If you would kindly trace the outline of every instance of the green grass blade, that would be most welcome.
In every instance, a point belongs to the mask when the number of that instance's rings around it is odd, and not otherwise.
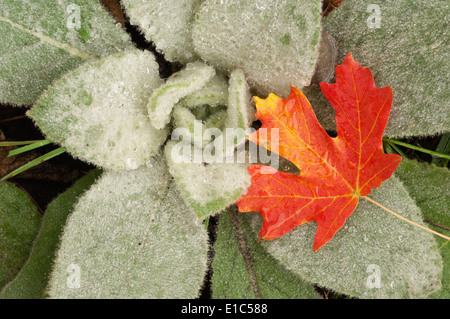
[[[404,158],[404,159],[408,159],[408,157],[394,144],[390,142],[387,142],[395,151],[396,152]]]
[[[31,161],[24,165],[11,172],[2,178],[0,181],[1,182],[7,179],[15,176],[41,163],[59,155],[65,152],[65,148],[61,147],[60,147]]]
[[[208,216],[205,220],[205,229],[208,230],[210,218],[210,216]]]
[[[434,156],[446,159],[450,159],[450,155],[445,154],[438,152],[426,149],[416,146],[403,142],[397,140],[391,139],[383,139],[388,142],[392,145],[392,144],[396,144],[405,147],[421,152]]]
[[[436,149],[436,152],[447,154],[447,155],[450,154],[450,133],[447,133],[442,136],[438,145]],[[449,161],[448,159],[444,159],[436,157],[433,157],[431,163],[437,165],[435,166],[445,167],[448,165]]]
[[[383,145],[384,153],[389,154],[393,154],[397,153],[395,151],[388,142],[384,141],[383,140]]]
[[[13,150],[9,152],[8,157],[20,154],[37,148],[50,144],[52,142],[49,140],[43,140],[18,148]]]
[[[0,142],[0,147],[14,146],[27,145],[39,142],[47,141],[45,140],[32,140],[30,141],[4,141]]]
[[[388,154],[397,154],[401,155],[404,159],[408,159],[408,158],[396,145],[391,143],[388,141],[384,140],[383,142],[384,152]]]

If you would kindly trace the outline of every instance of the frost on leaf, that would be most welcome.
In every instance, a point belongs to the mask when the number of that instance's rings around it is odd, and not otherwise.
[[[154,89],[160,86],[162,81],[159,77],[158,66],[152,53],[135,51],[108,57],[96,62],[85,64],[57,81],[53,87],[46,91],[29,114],[49,139],[62,145],[75,156],[100,166],[113,169],[135,169],[146,162],[158,152],[160,146],[167,136],[167,130],[158,130],[153,127],[148,119],[146,107],[148,100]]]
[[[250,177],[247,171],[247,164],[218,162],[205,163],[203,150],[195,147],[192,144],[180,142],[170,141],[165,148],[165,156],[168,163],[170,173],[174,176],[176,184],[187,202],[200,220],[210,215],[217,213],[236,201],[247,188],[250,184]]]
[[[85,62],[133,48],[129,35],[122,29],[114,24],[114,20],[102,6],[96,1],[72,0],[36,0],[32,1],[0,1],[0,67],[0,103],[27,104],[33,104],[47,87],[64,74]]]
[[[228,82],[222,74],[217,72],[215,76],[201,89],[185,97],[181,101],[186,107],[190,108],[194,108],[206,105],[213,107],[220,105],[226,105],[228,100]]]
[[[194,217],[184,203],[174,185],[170,183],[165,161],[158,157],[148,165],[135,170],[109,171],[80,199],[66,225],[50,282],[49,294],[51,298],[185,298],[191,299],[197,297],[207,268],[207,235],[204,225],[197,223]],[[76,286],[76,273],[73,269],[79,269],[79,289],[68,289],[68,283]]]
[[[196,56],[193,49],[191,34],[192,25],[194,18],[194,12],[202,0],[167,0],[163,1],[155,0],[124,0],[123,4],[132,24],[138,25],[143,32],[147,40],[155,43],[157,50],[163,53],[166,59],[172,62],[177,61],[183,63],[192,62]]]
[[[248,128],[249,130],[252,124],[255,119],[254,114],[256,110],[251,97],[250,89],[248,85],[244,74],[242,70],[238,69],[233,71],[232,71],[230,75],[228,100],[227,115],[224,123],[225,129],[237,128],[239,132],[233,139],[226,139],[226,147],[235,148],[245,142],[246,134],[249,134]]]
[[[205,124],[207,128],[214,128],[225,129],[225,122],[227,118],[227,110],[219,110],[207,117],[205,121]]]
[[[338,43],[340,54],[337,61],[342,61],[346,52],[352,52],[354,56],[363,66],[368,67],[373,71],[376,82],[382,86],[390,85],[394,94],[394,102],[389,122],[384,135],[391,137],[433,135],[450,130],[450,111],[448,83],[448,75],[450,67],[449,27],[448,23],[449,9],[448,4],[438,0],[410,1],[406,0],[386,1],[360,0],[362,1],[345,1],[324,20],[324,29],[334,37]],[[333,113],[328,102],[321,98],[320,90],[318,88],[307,95],[317,110],[319,120],[326,129],[334,129]]]
[[[201,148],[206,145],[209,141],[203,138],[203,132],[205,131],[206,127],[201,120],[198,120],[194,114],[187,108],[180,103],[174,107],[172,114],[174,127],[176,131],[176,129],[182,129],[189,140],[189,142]]]
[[[251,87],[256,88],[261,95],[271,92],[282,95],[288,95],[289,84],[301,88],[309,83],[314,71],[319,49],[321,22],[321,0],[298,0],[294,1],[280,0],[265,0],[251,1],[245,0],[229,1],[205,0],[196,14],[192,35],[195,49],[199,56],[222,72],[228,73],[237,68],[243,70]]]
[[[450,183],[450,171],[445,167],[439,167],[425,163],[421,163],[414,160],[403,160],[394,174],[401,180],[405,188],[421,210],[423,215],[423,219],[427,222],[427,226],[445,235],[450,236],[450,190],[448,186]],[[444,262],[442,281],[442,289],[431,295],[429,298],[438,299],[450,299],[450,247],[448,241],[442,238],[435,237]]]
[[[198,61],[188,64],[184,69],[170,76],[168,80],[153,92],[148,103],[148,113],[152,124],[158,129],[162,129],[169,123],[172,110],[176,103],[177,103],[183,98],[201,89],[215,74],[214,68]]]

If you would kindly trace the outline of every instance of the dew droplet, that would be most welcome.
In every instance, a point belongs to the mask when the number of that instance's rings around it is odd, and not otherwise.
[[[136,160],[132,158],[127,158],[126,161],[126,165],[127,169],[137,169],[139,165],[138,164]]]

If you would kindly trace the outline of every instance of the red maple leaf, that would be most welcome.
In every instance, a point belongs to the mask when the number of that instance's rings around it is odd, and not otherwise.
[[[392,154],[384,154],[382,150],[382,136],[388,120],[393,98],[391,87],[376,88],[371,71],[360,66],[349,52],[342,65],[336,67],[336,84],[320,83],[322,91],[336,112],[337,137],[333,138],[328,135],[318,122],[308,100],[298,89],[291,87],[290,96],[285,100],[271,93],[265,100],[254,97],[257,108],[256,117],[262,122],[262,128],[278,128],[279,140],[271,139],[269,134],[259,134],[259,130],[250,135],[249,140],[272,149],[278,148],[279,155],[289,160],[300,169],[300,176],[278,171],[272,174],[267,174],[267,167],[260,165],[253,165],[248,168],[252,181],[247,193],[236,202],[240,212],[255,211],[261,213],[264,221],[260,234],[261,239],[275,239],[290,231],[297,226],[314,220],[317,224],[313,250],[316,251],[330,240],[356,208],[360,196],[366,196],[392,175],[401,160],[400,156]]]

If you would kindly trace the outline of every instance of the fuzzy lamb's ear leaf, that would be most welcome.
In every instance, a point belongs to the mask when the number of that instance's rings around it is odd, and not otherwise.
[[[226,105],[228,102],[228,83],[224,76],[220,73],[216,73],[216,74],[203,88],[196,92],[187,96],[181,100],[184,106],[191,108],[196,108],[202,106],[207,105],[211,107],[215,107],[221,105]]]
[[[143,32],[147,40],[151,41],[155,44],[158,51],[162,52],[167,60],[172,62],[177,61],[185,64],[194,60],[196,56],[193,49],[191,34],[192,25],[196,9],[203,0],[167,0],[163,1],[155,0],[124,0],[122,2],[130,19],[131,24],[138,25]]]
[[[403,0],[395,1],[364,0],[360,1],[345,1],[324,20],[324,29],[336,39],[339,47],[339,63],[349,51],[365,67],[369,67],[373,73],[377,87],[390,86],[393,91],[393,106],[385,132],[385,136],[396,137],[427,135],[450,131],[450,111],[448,83],[448,71],[450,67],[448,14],[448,7],[438,0],[415,1]],[[328,102],[322,99],[318,89],[308,95],[317,111],[319,119],[326,129],[334,129],[334,114]]]
[[[159,77],[158,66],[153,55],[148,52],[135,50],[129,52],[107,57],[102,60],[83,65],[56,82],[54,86],[44,93],[33,109],[28,112],[49,139],[64,146],[73,155],[106,168],[115,169],[135,169],[146,162],[158,152],[160,146],[167,136],[167,130],[157,130],[151,124],[147,114],[146,106],[153,90],[161,85],[162,81]]]
[[[248,85],[243,70],[238,69],[231,72],[230,76],[229,87],[228,110],[228,118],[226,122],[226,127],[242,128],[244,130],[250,128],[255,119],[254,115],[256,111]]]
[[[0,293],[0,298],[9,299],[42,299],[45,295],[45,289],[48,283],[55,255],[59,244],[59,240],[68,215],[72,212],[74,206],[79,196],[94,183],[95,179],[100,175],[101,170],[93,170],[74,184],[71,188],[60,195],[48,205],[41,224],[41,228],[33,246],[30,256],[25,265],[15,279],[8,284]]]
[[[14,185],[8,182],[2,182],[0,185],[0,290],[17,275],[29,256],[35,238],[38,233],[42,218],[35,205],[33,204],[25,193]]]
[[[337,232],[333,240],[316,252],[311,251],[316,227],[312,222],[299,226],[289,233],[277,239],[260,243],[284,266],[308,281],[344,294],[361,298],[423,298],[441,288],[442,260],[433,235],[409,224],[395,217],[367,201],[361,200],[353,214],[348,218],[345,226]],[[420,211],[397,178],[392,177],[371,193],[371,198],[405,217],[418,223],[423,223]],[[263,220],[258,215],[248,214],[252,220],[255,233],[259,232]]]
[[[217,109],[214,113],[208,116],[205,120],[205,126],[208,128],[218,128],[222,130],[226,128],[225,123],[227,119],[227,109],[221,110],[222,109]]]
[[[78,202],[73,213],[68,220],[57,256],[48,291],[50,298],[197,298],[207,268],[208,241],[205,227],[196,220],[184,203],[173,184],[169,183],[169,175],[163,158],[158,158],[148,167],[142,167],[136,170],[114,171],[106,172],[102,177]]]
[[[203,88],[205,85],[215,74],[214,68],[199,61],[195,61],[186,65],[186,67],[180,71],[172,75],[167,81],[154,91],[149,100],[148,105],[148,112],[151,122],[155,128],[162,129],[169,123],[172,110],[175,105],[183,98]]]
[[[437,238],[439,249],[443,259],[444,268],[443,266],[442,286],[441,290],[438,291],[428,296],[429,299],[446,299],[446,300],[450,299],[450,245],[448,241],[441,238]],[[430,225],[429,227],[447,236],[450,236],[450,231],[448,226],[444,230],[441,225],[434,226]],[[434,224],[434,221],[439,219],[436,219],[432,215],[430,222]]]
[[[0,1],[0,68],[0,102],[21,105],[34,103],[46,88],[62,75],[85,62],[133,48],[129,35],[119,27],[114,24],[114,20],[97,1],[71,0],[37,0],[33,1]]]
[[[224,125],[226,129],[237,129],[231,139],[229,134],[225,139],[227,148],[233,148],[238,147],[244,143],[246,139],[246,134],[251,134],[247,131],[250,127],[255,119],[254,115],[256,111],[254,103],[243,71],[239,69],[231,71],[229,83],[229,92],[228,99],[227,114]]]
[[[213,270],[212,284],[213,298],[222,299],[262,298],[267,299],[275,298],[290,299],[315,299],[319,298],[312,285],[286,269],[281,265],[257,243],[257,239],[254,235],[246,218],[236,211],[230,209],[220,214],[217,236],[214,246],[215,256],[212,264]]]
[[[187,108],[178,103],[174,108],[172,113],[174,128],[177,129],[182,129],[186,134],[185,138],[189,139],[185,142],[190,142],[195,145],[201,148],[210,141],[203,139],[203,132],[205,131],[206,127],[201,120],[197,120],[194,114]],[[172,131],[172,137],[175,131],[176,130]]]
[[[181,142],[169,141],[165,148],[165,154],[169,167],[170,173],[174,176],[176,184],[180,190],[186,202],[193,210],[199,219],[203,219],[208,216],[221,211],[236,201],[247,189],[250,184],[250,176],[247,171],[247,164],[216,162],[204,162],[202,150],[197,148],[190,144]]]
[[[403,183],[405,187],[421,209],[425,220],[432,220],[436,223],[446,227],[450,228],[450,187],[450,171],[446,168],[439,168],[433,165],[426,163],[421,163],[411,160],[403,160],[397,169],[395,174]]]
[[[421,209],[425,220],[430,228],[445,235],[450,236],[450,209],[449,205],[450,201],[450,191],[448,185],[450,185],[450,171],[446,168],[441,168],[425,163],[420,163],[410,160],[403,160],[394,174],[400,179],[412,198],[414,198],[417,204]],[[444,260],[444,265],[441,290],[431,295],[430,298],[443,299],[450,299],[450,243],[444,239],[438,237],[437,240],[440,252]]]
[[[205,0],[196,14],[192,36],[195,49],[199,56],[224,73],[229,73],[234,69],[238,68],[243,70],[251,87],[255,87],[260,95],[272,92],[282,96],[288,95],[290,84],[299,88],[309,84],[313,74],[318,54],[321,30],[321,12],[322,0],[299,0],[295,1],[275,0],[265,0],[251,1],[245,0],[227,1]]]

